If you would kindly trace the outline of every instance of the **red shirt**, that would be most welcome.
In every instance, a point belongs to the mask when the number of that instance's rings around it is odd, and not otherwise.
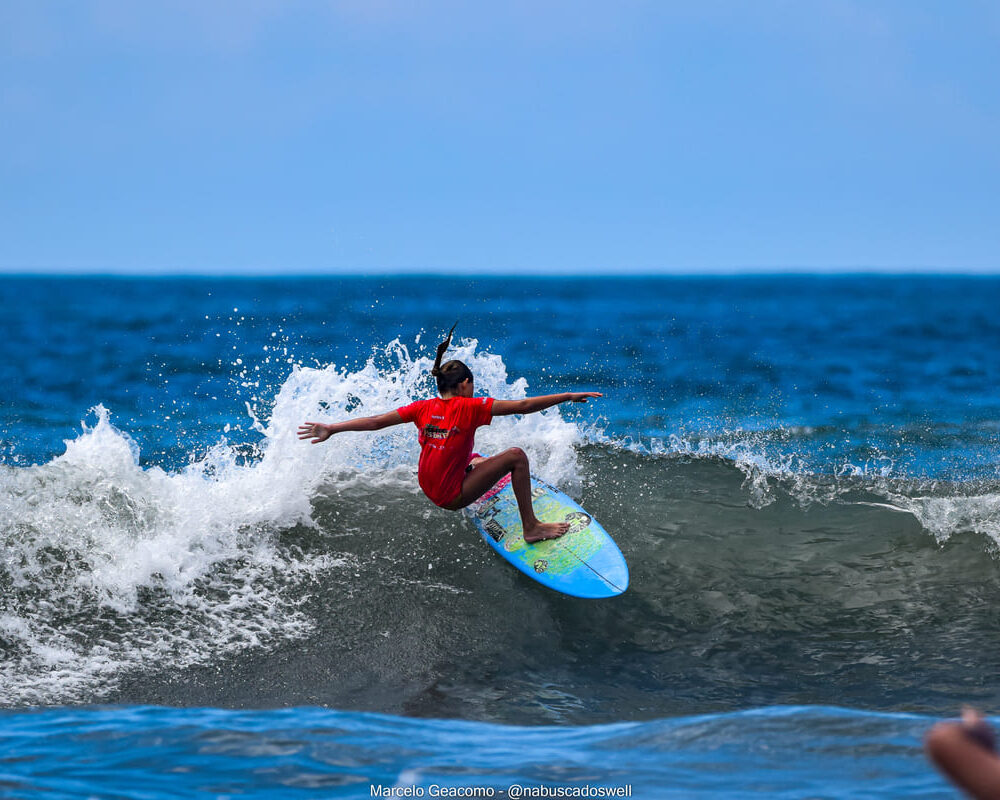
[[[421,452],[418,468],[418,482],[425,493],[436,505],[445,506],[456,500],[461,490],[466,468],[471,458],[475,431],[480,425],[489,425],[492,419],[493,398],[485,397],[468,398],[459,396],[447,399],[437,398],[414,402],[397,410],[404,422],[413,422],[418,427]]]

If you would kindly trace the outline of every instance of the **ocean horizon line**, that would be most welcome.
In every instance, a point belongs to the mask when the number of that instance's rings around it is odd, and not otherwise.
[[[272,271],[176,270],[0,270],[0,279],[151,279],[176,280],[219,279],[251,280],[390,279],[448,278],[465,280],[556,279],[604,280],[609,279],[745,279],[790,277],[795,278],[856,278],[860,277],[909,278],[1000,278],[1000,268],[993,270],[962,270],[916,267],[903,269],[851,268],[808,269],[804,268],[763,268],[698,271],[566,271],[550,270],[505,272],[501,271],[467,272],[440,269],[368,271],[300,271],[276,272]]]

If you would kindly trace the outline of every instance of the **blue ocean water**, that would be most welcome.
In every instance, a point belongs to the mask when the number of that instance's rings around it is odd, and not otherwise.
[[[0,397],[0,672],[5,750],[0,776],[8,796],[90,797],[253,796],[371,796],[371,787],[633,786],[634,796],[954,797],[919,754],[922,731],[967,701],[995,710],[1000,519],[999,278],[924,276],[465,279],[413,276],[291,279],[1,278]],[[416,443],[412,430],[343,435],[317,447],[296,440],[299,422],[382,412],[434,391],[428,372],[436,343],[458,319],[454,354],[471,365],[479,392],[507,398],[575,389],[603,391],[603,400],[495,422],[478,434],[480,448],[524,447],[536,472],[583,502],[615,537],[630,563],[633,583],[624,597],[595,604],[554,595],[499,562],[460,516],[434,509],[415,487]]]
[[[429,720],[309,708],[266,711],[132,707],[9,712],[2,717],[5,756],[0,778],[6,796],[89,797],[234,797],[273,798],[377,796],[370,787],[418,791],[425,797],[469,796],[528,797],[532,788],[575,788],[581,792],[616,791],[630,797],[948,797],[940,780],[926,768],[912,744],[932,721],[918,715],[865,713],[838,708],[782,707],[712,715],[578,727],[520,727],[448,720]]]

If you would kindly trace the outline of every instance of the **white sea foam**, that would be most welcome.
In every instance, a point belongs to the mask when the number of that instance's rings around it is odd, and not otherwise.
[[[278,636],[300,635],[309,625],[281,589],[302,574],[335,567],[335,558],[296,557],[275,545],[274,532],[309,518],[309,498],[303,491],[269,480],[267,466],[240,467],[218,447],[203,461],[180,473],[140,468],[135,443],[111,424],[109,412],[98,406],[96,422],[66,444],[66,453],[41,466],[0,469],[0,530],[4,538],[2,573],[7,589],[0,625],[6,657],[0,665],[0,702],[7,704],[71,699],[79,693],[108,686],[126,669],[146,664],[181,667]]]
[[[139,466],[139,448],[101,405],[62,455],[45,464],[23,468],[0,466],[0,536],[4,537],[0,577],[5,596],[0,611],[0,701],[3,705],[72,700],[81,696],[99,696],[128,671],[145,667],[181,668],[281,638],[305,635],[313,623],[298,609],[295,588],[310,576],[347,567],[335,554],[307,555],[279,543],[280,532],[297,525],[312,526],[312,501],[318,492],[349,495],[359,486],[419,492],[416,480],[418,449],[414,427],[406,424],[379,432],[341,434],[316,447],[297,438],[297,426],[305,420],[335,420],[380,413],[434,393],[428,356],[414,356],[397,340],[375,355],[360,369],[294,367],[277,394],[268,419],[253,418],[263,437],[257,458],[247,464],[225,439],[178,472]],[[477,449],[488,454],[517,444],[527,450],[536,474],[570,489],[580,481],[574,445],[582,440],[579,430],[552,409],[528,416],[499,418],[477,434]],[[465,361],[475,373],[477,393],[511,399],[527,396],[524,379],[510,381],[501,357],[479,352],[473,339],[454,348],[452,355]]]
[[[980,534],[988,538],[993,544],[995,549],[1000,548],[1000,493],[994,492],[979,494],[923,495],[910,496],[902,493],[890,493],[891,502],[896,508],[913,514],[923,527],[934,535],[939,543],[943,543],[956,533],[969,532]]]

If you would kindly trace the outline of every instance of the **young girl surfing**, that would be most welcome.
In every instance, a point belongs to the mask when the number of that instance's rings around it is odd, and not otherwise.
[[[603,395],[596,392],[565,393],[508,401],[474,396],[474,381],[472,373],[462,361],[453,360],[440,364],[451,341],[454,325],[445,340],[438,346],[432,374],[436,379],[440,397],[415,402],[387,413],[330,424],[306,422],[298,428],[298,439],[311,439],[314,445],[325,441],[333,434],[348,431],[372,431],[411,421],[418,427],[421,452],[418,467],[418,482],[425,494],[437,505],[448,510],[460,510],[475,501],[506,475],[510,473],[512,489],[518,504],[525,542],[530,543],[557,538],[567,532],[569,523],[541,523],[532,509],[529,464],[524,450],[514,447],[487,459],[473,454],[475,429],[490,424],[493,417],[536,412],[564,402],[583,402]]]

